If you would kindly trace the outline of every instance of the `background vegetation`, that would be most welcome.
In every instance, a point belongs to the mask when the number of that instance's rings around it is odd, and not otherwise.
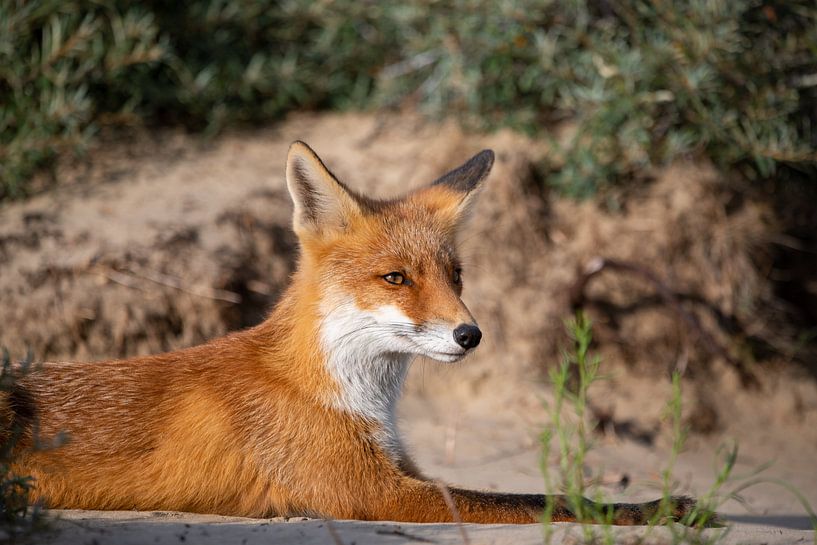
[[[190,129],[211,132],[230,124],[267,121],[296,108],[364,108],[413,104],[434,115],[456,115],[480,128],[508,126],[547,138],[555,121],[572,120],[576,129],[553,165],[553,181],[569,194],[584,196],[685,154],[704,153],[723,167],[734,168],[755,179],[773,176],[782,164],[813,176],[817,151],[817,4],[810,0],[695,0],[690,2],[578,0],[477,0],[393,2],[353,1],[316,2],[253,0],[197,0],[188,2],[59,0],[0,0],[0,199],[26,195],[32,173],[63,151],[82,152],[102,127],[141,124],[182,124]]]
[[[5,421],[6,415],[2,414],[2,428],[0,428],[0,535],[2,539],[13,542],[15,538],[22,536],[41,526],[40,513],[37,507],[29,505],[30,492],[33,487],[32,477],[15,474],[12,467],[16,448],[22,436],[23,430],[14,423]],[[9,353],[3,347],[0,351],[0,397],[4,406],[7,402],[6,397],[12,392],[16,380],[30,369],[31,361],[30,356],[19,362],[14,370]]]

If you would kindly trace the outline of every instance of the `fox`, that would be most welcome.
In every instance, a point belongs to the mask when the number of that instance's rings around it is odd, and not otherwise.
[[[261,518],[276,516],[411,522],[541,523],[546,509],[552,521],[588,522],[581,509],[560,495],[498,493],[445,486],[425,476],[410,458],[397,430],[396,407],[410,363],[420,355],[448,365],[461,360],[478,348],[483,333],[461,298],[464,278],[457,242],[495,160],[493,150],[484,150],[430,184],[393,199],[371,199],[341,182],[308,145],[298,140],[290,145],[286,161],[286,184],[293,203],[292,226],[299,242],[297,265],[285,291],[261,324],[196,346],[158,355],[88,363],[45,363],[22,375],[0,401],[0,418],[5,434],[18,433],[12,471],[33,477],[32,499],[51,509],[178,511]],[[608,514],[617,525],[647,524],[658,512],[662,502],[599,504],[584,499],[585,507]],[[669,517],[681,521],[696,507],[694,498],[672,497]],[[51,448],[37,448],[39,439],[64,433],[67,440]]]

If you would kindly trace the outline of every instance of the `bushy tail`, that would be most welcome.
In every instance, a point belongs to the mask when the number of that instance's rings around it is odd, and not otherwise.
[[[583,503],[580,509],[575,509],[566,496],[552,496],[548,501],[553,501],[551,518],[553,522],[562,522],[609,523],[615,525],[645,525],[651,523],[662,524],[671,520],[690,526],[703,527],[719,526],[720,523],[715,513],[698,505],[695,499],[684,496],[674,496],[666,500],[662,499],[643,503],[626,503],[602,504],[583,498]]]

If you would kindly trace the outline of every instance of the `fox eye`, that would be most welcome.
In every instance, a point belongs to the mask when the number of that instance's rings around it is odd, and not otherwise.
[[[402,273],[398,272],[392,272],[381,277],[390,284],[399,285],[408,284],[409,282]]]
[[[456,268],[453,272],[452,279],[453,283],[457,285],[461,284],[462,280],[462,271],[460,268]]]

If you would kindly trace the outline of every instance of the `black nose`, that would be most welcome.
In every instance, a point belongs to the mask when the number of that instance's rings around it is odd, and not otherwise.
[[[476,347],[480,342],[482,334],[479,328],[473,325],[461,324],[453,331],[454,340],[463,348],[468,349]]]

